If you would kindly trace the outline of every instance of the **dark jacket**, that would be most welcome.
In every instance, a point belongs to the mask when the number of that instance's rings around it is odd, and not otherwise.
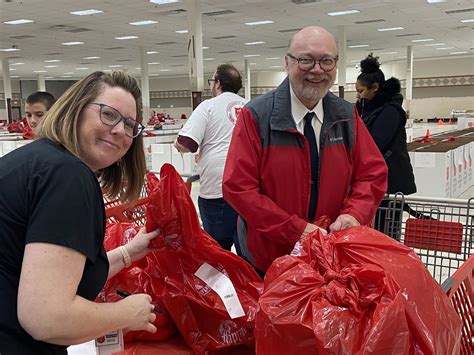
[[[235,208],[246,223],[246,228],[239,233],[239,240],[247,241],[250,260],[259,270],[266,271],[275,258],[289,254],[300,237],[307,223],[311,178],[309,145],[304,135],[299,132],[292,116],[289,83],[287,78],[278,88],[249,102],[240,112],[233,134],[226,162],[223,181],[223,198]],[[351,214],[362,224],[370,223],[386,189],[387,168],[381,155],[352,105],[328,92],[323,99],[324,117],[320,139],[320,150],[319,189],[316,218],[327,215],[332,222],[341,214]]]
[[[392,193],[401,192],[406,195],[411,194],[416,192],[415,180],[409,156],[407,150],[405,125],[406,123],[406,113],[402,107],[403,97],[400,92],[401,89],[399,80],[395,78],[389,78],[380,88],[372,100],[360,100],[357,104],[358,111],[385,160],[389,169],[388,176],[388,193]]]

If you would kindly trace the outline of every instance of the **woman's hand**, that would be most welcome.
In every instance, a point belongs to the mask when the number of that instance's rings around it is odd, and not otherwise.
[[[130,255],[132,262],[136,261],[142,258],[151,251],[153,250],[149,248],[150,242],[159,235],[161,229],[156,229],[156,230],[146,234],[145,227],[142,227],[136,236],[128,243],[124,246]]]
[[[124,299],[119,301],[124,308],[126,312],[129,316],[130,324],[124,329],[129,330],[143,330],[147,331],[151,333],[155,333],[157,329],[153,323],[156,319],[156,315],[152,312],[154,307],[151,303],[152,300],[150,296],[145,294],[135,294],[129,296]]]

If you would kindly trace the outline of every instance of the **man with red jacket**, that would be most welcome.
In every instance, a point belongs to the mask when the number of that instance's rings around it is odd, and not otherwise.
[[[241,111],[235,127],[226,162],[223,181],[223,195],[225,200],[236,209],[241,217],[239,224],[239,238],[243,255],[263,275],[275,258],[290,253],[297,240],[318,228],[314,223],[319,217],[327,216],[330,220],[329,232],[370,223],[387,187],[387,168],[384,160],[360,118],[354,110],[354,105],[328,92],[336,78],[337,47],[333,36],[323,28],[312,26],[301,30],[293,36],[288,46],[285,60],[288,76],[276,89],[249,102]]]

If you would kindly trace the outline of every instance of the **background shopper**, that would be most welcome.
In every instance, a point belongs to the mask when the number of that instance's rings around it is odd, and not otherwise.
[[[223,64],[218,66],[212,78],[208,80],[213,98],[204,101],[197,106],[179,133],[175,146],[179,152],[196,152],[199,148],[199,158],[198,167],[200,178],[200,189],[198,203],[201,218],[204,230],[210,235],[226,250],[230,250],[234,243],[238,254],[241,254],[237,238],[237,212],[222,198],[222,179],[229,146],[232,134],[237,118],[237,114],[245,104],[247,100],[237,95],[242,86],[242,79],[238,70],[230,64]]]
[[[403,97],[399,80],[393,77],[386,81],[377,58],[370,54],[360,62],[361,72],[356,81],[357,101],[357,110],[384,158],[388,168],[388,193],[393,194],[400,192],[407,196],[416,192],[415,178],[407,149],[405,125],[408,117],[402,107]],[[382,201],[381,208],[377,212],[375,222],[375,228],[395,238],[399,238],[398,233],[399,229],[393,222],[389,223],[385,222],[388,207],[388,201]],[[394,220],[400,223],[401,213],[397,212]],[[403,209],[410,211],[409,207],[406,203]],[[399,208],[392,207],[393,211],[399,211]]]
[[[38,91],[28,96],[25,102],[25,114],[28,124],[36,136],[38,129],[38,125],[40,124],[48,110],[52,107],[56,100],[53,95],[48,92]]]

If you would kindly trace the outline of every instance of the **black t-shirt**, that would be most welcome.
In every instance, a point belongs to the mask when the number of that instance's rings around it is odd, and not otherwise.
[[[94,300],[106,281],[109,266],[103,243],[105,228],[105,212],[101,190],[94,173],[80,160],[62,147],[46,139],[39,139],[0,158],[0,355],[35,354],[67,354],[67,347],[49,344],[34,340],[21,326],[17,317],[17,302],[18,288],[25,245],[29,243],[40,242],[64,246],[78,251],[87,257],[77,294],[89,300]],[[62,292],[59,288],[50,292]]]

